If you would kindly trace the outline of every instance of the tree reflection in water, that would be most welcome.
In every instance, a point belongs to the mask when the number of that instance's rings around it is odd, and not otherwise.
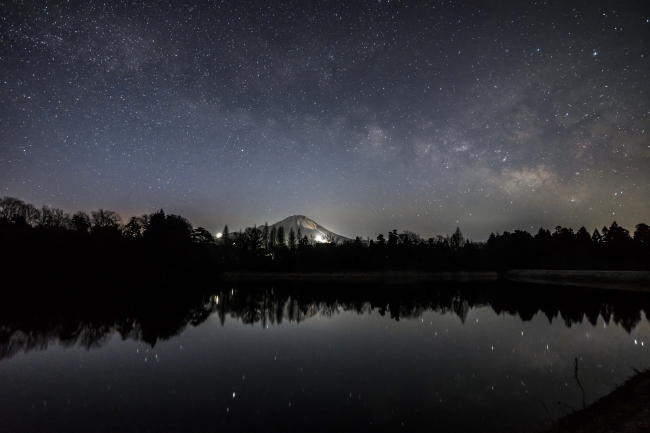
[[[554,319],[562,320],[567,327],[585,320],[595,326],[600,316],[607,325],[612,322],[631,332],[642,319],[642,313],[650,322],[650,293],[518,284],[500,282],[492,284],[424,285],[388,286],[369,285],[285,284],[264,284],[221,287],[214,291],[193,289],[150,291],[148,295],[121,299],[111,298],[107,291],[91,301],[51,299],[35,307],[33,303],[18,301],[0,306],[0,359],[10,357],[21,351],[42,350],[54,343],[67,347],[78,346],[90,349],[102,347],[114,334],[119,334],[121,338],[144,342],[153,347],[158,340],[167,340],[181,333],[188,325],[197,326],[216,313],[222,325],[228,320],[238,320],[245,324],[267,326],[279,325],[286,321],[299,323],[316,315],[331,317],[343,312],[369,314],[375,311],[383,316],[387,314],[394,320],[414,319],[429,311],[454,314],[464,323],[471,308],[490,306],[496,313],[517,316],[523,321],[529,321],[538,313],[544,314],[551,324]]]

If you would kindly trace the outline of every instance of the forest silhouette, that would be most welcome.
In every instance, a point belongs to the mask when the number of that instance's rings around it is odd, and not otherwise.
[[[432,272],[439,271],[501,271],[513,269],[638,270],[650,270],[650,227],[643,223],[636,225],[633,235],[615,222],[591,234],[583,227],[577,230],[558,226],[552,231],[541,227],[535,235],[518,230],[490,235],[486,242],[475,242],[465,238],[459,228],[450,236],[440,235],[426,239],[411,231],[392,230],[373,239],[361,239],[339,242],[333,238],[320,242],[301,233],[265,225],[230,233],[227,225],[218,239],[202,227],[195,227],[185,218],[160,211],[131,218],[125,223],[116,212],[100,209],[89,214],[81,211],[71,215],[62,210],[45,206],[38,208],[13,197],[5,197],[0,200],[0,262],[7,285],[3,295],[29,285],[47,290],[65,291],[94,284],[129,282],[131,287],[151,288],[158,284],[169,289],[177,284],[214,282],[224,271],[283,272],[329,272],[406,270]]]

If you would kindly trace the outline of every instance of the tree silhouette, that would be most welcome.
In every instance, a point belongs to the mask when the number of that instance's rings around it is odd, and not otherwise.
[[[216,242],[214,238],[210,232],[202,227],[198,227],[193,229],[191,233],[191,238],[193,242],[206,245],[212,245]]]
[[[253,256],[257,255],[258,251],[262,244],[262,237],[261,232],[255,225],[251,228],[247,228],[244,232],[244,237],[249,249]]]
[[[114,211],[100,209],[97,211],[92,211],[90,217],[91,225],[91,234],[95,236],[101,236],[108,239],[109,238],[117,239],[121,234],[119,229],[121,221],[121,217]]]
[[[139,221],[139,217],[131,217],[128,223],[124,226],[123,233],[126,237],[134,239],[138,239],[142,237],[142,233],[143,231]]]
[[[288,239],[288,244],[291,251],[295,251],[297,243],[296,241],[296,237],[293,227],[290,227]]]
[[[270,231],[269,234],[269,249],[272,253],[273,252],[275,251],[276,239],[276,227],[272,226]]]
[[[148,227],[150,222],[151,216],[150,214],[144,214],[139,217],[137,217],[138,222],[141,227],[142,232],[144,232],[147,228]]]
[[[92,228],[99,228],[118,227],[121,221],[121,217],[114,211],[106,210],[100,208],[98,211],[92,211],[90,218],[92,224]]]
[[[399,237],[396,229],[394,229],[394,230],[388,233],[388,241],[387,243],[388,247],[394,247],[397,245],[399,241]]]
[[[154,213],[151,217],[149,224],[143,234],[144,240],[163,241],[167,243],[187,243],[191,241],[191,232],[193,228],[191,224],[188,220],[180,216],[171,214],[167,216],[162,209],[158,212]]]
[[[262,246],[267,252],[269,249],[269,229],[268,224],[266,221],[262,229]]]
[[[422,239],[419,234],[409,230],[405,230],[399,235],[399,239],[401,243],[406,243],[412,245],[417,245],[422,242]]]
[[[132,276],[166,279],[174,275],[179,278],[194,270],[221,267],[236,270],[288,271],[292,270],[319,271],[413,270],[428,271],[465,270],[550,269],[593,269],[650,270],[650,229],[647,224],[637,224],[632,240],[629,232],[615,222],[590,236],[583,226],[574,233],[572,228],[557,226],[554,233],[541,227],[534,237],[524,231],[490,234],[486,244],[465,239],[459,227],[452,236],[445,237],[438,235],[425,241],[416,233],[406,230],[399,234],[396,229],[389,232],[387,241],[381,233],[376,242],[357,238],[340,242],[331,234],[326,237],[329,243],[321,244],[290,227],[287,239],[284,227],[265,224],[261,230],[255,226],[232,234],[225,225],[222,239],[217,243],[208,231],[200,227],[194,228],[188,220],[178,215],[166,215],[163,211],[132,218],[122,227],[120,215],[102,208],[91,213],[77,212],[71,217],[62,210],[45,206],[39,209],[18,199],[5,197],[0,200],[0,265],[17,273],[39,268],[42,275],[78,275],[82,278],[98,274],[103,279]],[[33,251],[54,249],[59,252],[55,257],[35,259]],[[266,248],[275,261],[267,259],[260,248]],[[218,259],[217,253],[222,254],[223,260]]]
[[[212,244],[212,236],[203,228],[194,229],[187,219],[177,215],[165,215],[163,211],[147,216],[130,218],[128,224],[121,226],[121,217],[113,211],[100,209],[89,214],[79,211],[71,217],[61,209],[43,206],[40,210],[17,199],[6,197],[0,200],[0,269],[11,269],[18,279],[34,269],[39,269],[39,274],[31,278],[35,283],[46,278],[62,287],[61,282],[95,280],[108,283],[132,278],[136,280],[159,281],[177,277],[192,280],[201,274],[193,271],[219,268],[221,264],[214,257],[214,247],[206,248],[206,244]],[[46,257],[31,253],[38,250],[57,252]]]
[[[52,229],[68,229],[70,222],[70,216],[61,209],[53,208],[47,206],[43,206],[39,213],[38,218],[36,224],[38,227]]]
[[[21,200],[11,197],[3,197],[0,201],[0,218],[10,223],[36,225],[40,216],[39,210],[33,204],[27,204]]]
[[[612,245],[624,245],[631,240],[629,233],[629,231],[620,226],[614,221],[609,229],[603,228],[603,242]]]
[[[89,215],[86,213],[81,211],[77,211],[72,217],[70,223],[70,227],[74,230],[80,233],[88,233],[91,227],[91,223]]]
[[[635,226],[634,237],[635,241],[645,245],[650,245],[650,226],[644,223],[641,223]]]
[[[222,237],[221,237],[224,248],[227,248],[229,245],[230,241],[230,237],[228,225],[226,224],[222,232]]]
[[[602,242],[602,236],[600,232],[599,232],[597,228],[595,228],[593,233],[592,236],[592,242],[594,243],[598,243]]]
[[[585,245],[590,245],[592,242],[592,238],[585,227],[583,225],[576,233],[576,240],[578,244]]]
[[[575,235],[572,228],[568,228],[559,226],[557,226],[552,236],[553,241],[555,246],[565,248],[569,246],[574,245]]]
[[[277,244],[277,248],[282,249],[284,248],[286,243],[284,227],[283,226],[279,226],[277,230],[276,237]]]
[[[457,227],[455,231],[452,235],[450,239],[450,247],[453,249],[458,249],[463,247],[465,242],[464,236],[463,235],[459,227]]]

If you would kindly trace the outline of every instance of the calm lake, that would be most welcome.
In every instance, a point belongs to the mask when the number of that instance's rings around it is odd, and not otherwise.
[[[542,431],[552,426],[552,421],[606,395],[635,372],[650,367],[650,295],[645,293],[503,283],[402,285],[274,284],[231,285],[212,291],[183,289],[184,296],[150,295],[131,302],[107,299],[83,304],[52,306],[35,311],[27,305],[17,310],[4,307],[0,322],[0,432],[68,431],[127,432],[168,431],[287,431],[292,428],[313,431],[353,430],[404,431]]]

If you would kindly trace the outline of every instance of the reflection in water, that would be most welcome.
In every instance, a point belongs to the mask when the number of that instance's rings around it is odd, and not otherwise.
[[[0,304],[0,409],[0,431],[331,431],[335,430],[482,431],[541,431],[559,418],[609,393],[630,375],[632,368],[650,368],[647,355],[650,327],[644,316],[650,309],[650,296],[645,294],[496,283],[488,286],[484,284],[402,286],[265,284],[221,287],[213,291],[152,289],[149,296],[127,298],[96,289],[87,300],[64,301],[50,297],[47,302]]]
[[[316,315],[331,317],[342,312],[366,314],[376,311],[395,320],[420,318],[427,311],[455,315],[464,323],[471,308],[490,307],[498,314],[508,314],[529,322],[536,314],[543,314],[550,322],[561,319],[568,328],[585,320],[595,326],[600,316],[608,326],[612,322],[631,332],[642,319],[643,311],[650,322],[650,294],[643,293],[505,283],[481,285],[463,284],[443,287],[407,286],[312,285],[308,288],[300,285],[242,285],[219,289],[215,292],[188,291],[185,295],[164,296],[152,295],[146,298],[106,304],[47,304],[47,308],[34,310],[32,305],[4,305],[0,317],[0,359],[10,357],[21,351],[47,348],[52,342],[67,347],[80,346],[88,349],[102,347],[112,334],[119,334],[123,340],[143,341],[153,348],[158,340],[166,340],[180,333],[189,325],[195,326],[201,324],[213,313],[217,314],[222,325],[230,318],[238,320],[245,324],[261,324],[262,328],[281,324],[285,321],[299,323]]]

